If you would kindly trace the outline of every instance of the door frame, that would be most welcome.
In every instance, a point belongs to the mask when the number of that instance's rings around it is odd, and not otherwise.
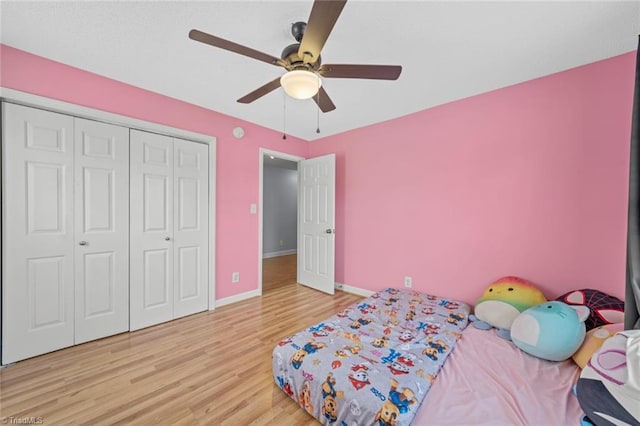
[[[272,155],[277,158],[295,162],[299,162],[305,159],[304,157],[267,149],[263,148],[259,148],[259,191],[258,214],[258,235],[259,239],[258,248],[258,295],[263,295],[263,212],[263,190],[264,168],[264,155]],[[296,192],[300,191],[296,185]]]
[[[40,109],[44,109],[85,119],[123,126],[131,128],[188,140],[195,142],[207,144],[209,148],[209,229],[208,242],[209,246],[208,307],[209,312],[217,306],[215,302],[216,252],[216,236],[215,232],[216,218],[216,147],[217,137],[167,126],[130,117],[123,115],[99,110],[12,89],[0,87],[0,100]],[[4,235],[0,234],[3,240],[1,244],[4,248]]]

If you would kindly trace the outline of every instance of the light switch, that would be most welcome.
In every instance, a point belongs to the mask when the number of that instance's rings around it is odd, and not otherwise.
[[[256,214],[257,212],[257,205],[254,203],[250,205],[250,213],[252,214]]]

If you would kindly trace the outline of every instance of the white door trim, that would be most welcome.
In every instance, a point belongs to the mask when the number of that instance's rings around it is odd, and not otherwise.
[[[212,311],[215,307],[215,257],[216,237],[215,233],[216,207],[215,203],[216,197],[216,137],[209,135],[193,132],[133,118],[124,115],[112,113],[88,107],[78,105],[8,88],[0,86],[0,100],[52,111],[96,121],[101,121],[140,130],[163,134],[169,136],[209,144],[209,199],[210,203],[209,226],[209,296],[208,309]],[[3,244],[5,236],[2,234]]]
[[[259,151],[259,191],[258,214],[258,219],[259,227],[258,232],[259,236],[258,255],[258,289],[259,295],[262,295],[263,281],[262,271],[263,257],[263,191],[264,155],[273,155],[274,157],[291,161],[298,162],[306,158],[298,156],[277,151],[260,148]]]
[[[102,121],[135,129],[147,131],[194,141],[204,143],[217,140],[214,136],[198,133],[137,119],[123,115],[104,111],[37,95],[3,87],[0,86],[0,98],[8,102],[18,103],[23,105],[41,109],[45,109],[95,121]]]
[[[216,271],[216,236],[215,232],[216,226],[216,137],[209,137],[207,141],[209,148],[209,215],[208,214],[209,222],[209,249],[208,253],[209,259],[209,275],[208,279],[209,285],[208,310],[211,311],[215,309],[216,303],[216,287],[215,283]]]

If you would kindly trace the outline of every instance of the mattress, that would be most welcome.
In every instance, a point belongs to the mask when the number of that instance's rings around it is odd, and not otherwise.
[[[583,413],[573,392],[580,370],[571,359],[561,362],[548,361],[534,357],[520,350],[511,342],[499,338],[494,330],[484,331],[468,326],[436,380],[414,419],[414,425],[485,425],[489,426],[512,425],[579,425]]]
[[[329,318],[279,342],[273,352],[273,373],[276,384],[310,414],[325,424],[350,424],[407,425],[411,423],[421,402],[433,384],[438,373],[456,344],[467,324],[470,307],[461,302],[405,289],[387,288]]]

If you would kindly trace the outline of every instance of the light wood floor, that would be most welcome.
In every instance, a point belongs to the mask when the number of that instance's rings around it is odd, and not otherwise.
[[[0,423],[14,423],[26,417],[41,417],[45,425],[76,424],[132,424],[155,425],[174,424],[197,425],[212,424],[236,425],[262,424],[295,425],[318,424],[275,386],[271,371],[271,351],[280,339],[328,317],[359,300],[359,296],[338,291],[334,297],[295,284],[295,274],[277,267],[277,261],[295,265],[295,254],[293,264],[290,256],[265,260],[262,296],[131,333],[126,333],[37,357],[0,369]]]
[[[285,286],[295,285],[297,277],[297,254],[288,255],[264,259],[263,260],[263,293]]]

